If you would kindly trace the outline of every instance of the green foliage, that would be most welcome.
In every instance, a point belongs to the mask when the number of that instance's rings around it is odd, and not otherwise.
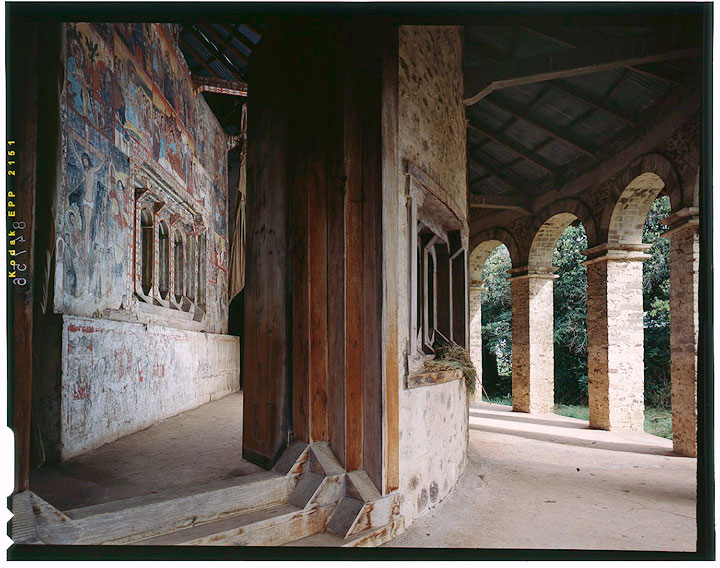
[[[483,269],[482,316],[483,364],[483,386],[491,397],[495,395],[502,396],[511,393],[511,294],[507,271],[511,269],[511,261],[508,249],[502,244],[490,254]]]
[[[645,404],[655,407],[670,409],[670,316],[669,295],[670,291],[669,280],[669,239],[660,238],[660,234],[668,229],[664,226],[659,221],[670,215],[670,197],[664,196],[654,201],[647,218],[643,231],[643,242],[653,246],[646,252],[652,256],[643,263],[644,352],[645,366]]]
[[[554,355],[555,377],[555,401],[564,404],[587,404],[588,373],[587,368],[587,304],[586,297],[587,279],[586,268],[581,264],[586,258],[580,253],[587,249],[587,237],[582,224],[568,226],[559,239],[553,254],[553,264],[557,269],[558,278],[554,284]]]

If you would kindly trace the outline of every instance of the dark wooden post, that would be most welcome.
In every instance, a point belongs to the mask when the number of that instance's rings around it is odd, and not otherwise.
[[[9,69],[10,89],[7,157],[7,182],[8,200],[7,232],[9,257],[7,269],[16,276],[8,278],[9,321],[8,340],[13,408],[11,423],[15,437],[15,492],[28,490],[30,454],[30,419],[33,367],[32,352],[34,272],[34,246],[37,133],[37,64],[38,30],[37,25],[12,20],[10,24],[10,47]]]

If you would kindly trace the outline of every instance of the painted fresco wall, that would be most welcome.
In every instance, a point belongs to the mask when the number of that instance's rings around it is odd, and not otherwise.
[[[67,458],[238,389],[240,368],[238,338],[226,336],[228,293],[227,155],[225,135],[201,94],[194,96],[190,72],[174,40],[174,24],[97,24],[77,23],[64,25],[65,84],[61,102],[63,179],[57,201],[54,312],[63,314],[62,372],[60,391],[61,454]],[[204,298],[173,301],[159,297],[157,283],[149,294],[140,293],[140,269],[140,207],[151,208],[156,230],[161,219],[170,227],[170,264],[174,271],[173,236],[178,233],[185,242],[203,242],[206,252],[184,266],[204,282]],[[155,247],[154,272],[157,276],[160,258]]]
[[[206,237],[207,308],[200,324],[189,328],[215,332],[226,332],[228,248],[227,219],[227,159],[225,135],[202,96],[193,94],[190,73],[175,43],[171,24],[90,24],[67,24],[65,32],[66,78],[62,112],[63,130],[64,189],[58,201],[57,221],[55,312],[126,319],[129,314],[138,321],[149,321],[158,311],[148,312],[134,293],[135,189],[140,188],[156,191],[160,200],[174,206],[185,217],[177,219],[178,226],[190,223]]]
[[[460,28],[441,26],[402,26],[399,33],[399,153],[401,168],[404,161],[411,161],[441,185],[458,205],[460,211],[466,212],[464,108],[461,103],[462,91],[462,37]],[[397,249],[398,267],[407,266],[408,270],[398,270],[398,312],[399,368],[406,371],[400,378],[399,413],[400,435],[399,459],[400,465],[400,490],[403,495],[401,510],[407,524],[436,505],[453,489],[467,462],[468,420],[467,397],[463,380],[409,389],[405,387],[408,364],[410,317],[409,238],[415,238],[415,227],[409,227],[408,208],[400,207],[398,213],[399,241]],[[406,187],[404,182],[399,184],[402,204]],[[399,171],[401,180],[407,179]]]
[[[63,319],[62,345],[64,377],[61,400],[61,432],[60,439],[63,460],[80,454],[123,436],[147,427],[163,419],[237,391],[239,387],[240,348],[239,337],[182,330],[160,326],[126,323],[65,315]]]

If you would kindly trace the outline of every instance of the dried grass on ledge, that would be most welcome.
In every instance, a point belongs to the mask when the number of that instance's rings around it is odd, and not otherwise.
[[[430,372],[454,370],[458,369],[462,370],[469,399],[474,396],[478,379],[476,369],[467,350],[456,343],[451,342],[447,344],[441,345],[436,344],[434,347],[436,354],[435,359],[424,362],[425,370]]]

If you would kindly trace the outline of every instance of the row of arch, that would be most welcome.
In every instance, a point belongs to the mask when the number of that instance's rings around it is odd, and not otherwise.
[[[671,240],[671,332],[673,435],[675,451],[687,455],[696,455],[696,358],[686,357],[689,336],[697,353],[697,284],[698,260],[697,207],[685,206],[679,177],[669,161],[658,155],[648,155],[636,161],[617,178],[601,211],[595,212],[579,198],[560,199],[539,212],[531,225],[530,235],[521,243],[507,227],[496,227],[475,235],[471,242],[469,265],[470,283],[470,351],[477,368],[482,369],[480,290],[483,265],[496,246],[504,244],[509,251],[513,267],[510,271],[512,298],[512,385],[514,410],[528,412],[553,412],[553,278],[552,255],[561,234],[572,222],[583,222],[589,245],[586,251],[588,319],[588,388],[591,428],[642,430],[644,419],[644,395],[642,262],[647,245],[642,244],[643,227],[652,203],[663,190],[669,195],[674,226],[667,234]],[[691,204],[698,203],[693,195]]]
[[[205,240],[203,234],[184,236],[180,230],[175,230],[173,234],[172,257],[171,262],[170,233],[167,223],[163,220],[158,221],[156,230],[154,216],[147,207],[140,210],[140,285],[144,296],[152,297],[155,287],[162,301],[168,301],[171,289],[175,304],[180,304],[185,299],[202,307],[205,303]],[[156,248],[157,250],[157,274],[155,268]]]

